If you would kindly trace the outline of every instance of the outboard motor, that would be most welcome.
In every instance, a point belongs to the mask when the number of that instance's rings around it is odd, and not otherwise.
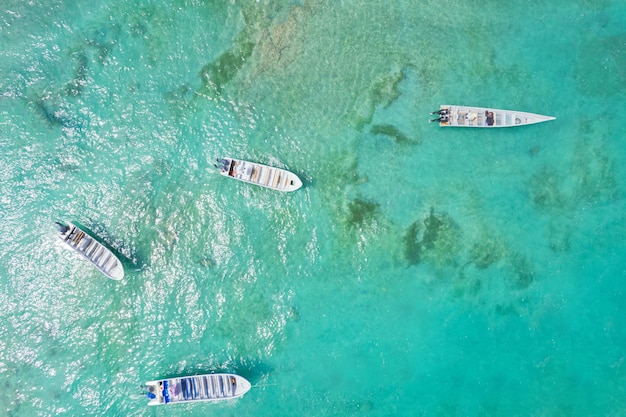
[[[219,165],[214,164],[215,167],[218,168],[223,171],[227,171],[229,168],[229,161],[225,159],[216,158],[216,162],[217,161]]]
[[[57,226],[58,231],[61,233],[66,233],[69,229],[69,227],[59,222],[55,221],[55,223]]]

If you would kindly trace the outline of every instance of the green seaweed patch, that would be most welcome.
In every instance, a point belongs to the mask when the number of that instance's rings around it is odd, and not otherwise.
[[[95,31],[90,39],[86,41],[87,46],[94,50],[97,58],[100,64],[105,64],[109,56],[110,52],[114,49],[118,42],[121,31],[120,25],[115,24],[111,26],[104,26]]]
[[[262,30],[259,34],[256,49],[259,56],[257,62],[257,70],[259,74],[271,70],[275,70],[286,67],[302,55],[302,45],[306,42],[303,36],[302,27],[301,23],[307,19],[307,14],[311,11],[302,6],[292,5],[287,9],[283,9],[271,18],[272,25]],[[278,17],[287,14],[284,18]],[[264,21],[267,17],[260,19]]]
[[[469,254],[470,262],[474,264],[479,269],[486,269],[493,264],[499,261],[503,255],[503,250],[493,239],[487,238],[487,239],[476,242],[470,247]]]
[[[73,110],[61,99],[59,95],[46,93],[42,96],[33,100],[33,107],[36,114],[37,114],[51,127],[55,126],[65,128],[73,128],[80,129],[83,125],[83,120],[75,115]]]
[[[516,254],[511,257],[510,262],[514,270],[513,276],[511,284],[517,289],[526,289],[533,283],[534,279],[534,270],[532,264],[526,257]]]
[[[517,309],[515,305],[511,303],[505,305],[501,304],[497,304],[495,308],[495,311],[497,315],[502,316],[506,316],[517,315],[519,314]]]
[[[358,170],[358,159],[354,153],[350,151],[346,151],[338,154],[325,157],[326,164],[333,167],[333,170],[323,170],[321,176],[318,180],[329,185],[320,189],[324,196],[323,200],[334,214],[339,223],[346,226],[349,226],[350,211],[350,206],[356,203],[348,203],[353,195],[347,196],[342,199],[337,199],[337,194],[341,194],[346,195],[349,191],[354,189],[361,183],[368,180],[364,177],[359,177]]]
[[[576,150],[574,163],[572,167],[572,177],[576,179],[577,189],[576,197],[584,203],[594,203],[606,201],[611,201],[616,199],[618,186],[615,177],[614,163],[600,146],[593,145],[585,141],[580,141]]]
[[[335,157],[335,155],[326,157],[325,160],[329,166],[333,166],[332,170],[325,171],[324,173],[329,175],[328,180],[332,182],[333,186],[330,190],[334,193],[339,189],[347,186],[348,185],[356,185],[363,182],[363,177],[359,176],[358,169],[358,159],[355,153],[350,149]],[[328,201],[334,201],[332,199]]]
[[[272,315],[272,303],[262,296],[267,291],[250,291],[246,293],[246,303],[231,301],[225,309],[226,313],[223,319],[214,324],[213,328],[222,336],[227,336],[232,340],[234,344],[245,346],[250,342],[249,338],[244,336],[245,333],[251,334],[257,331],[258,327],[264,323],[271,321]],[[229,296],[234,299],[234,293]],[[237,321],[235,317],[241,318]],[[239,328],[239,332],[234,330]]]
[[[463,298],[467,296],[476,297],[479,293],[483,286],[483,282],[477,278],[466,279],[462,272],[460,276],[461,279],[457,280],[453,288],[453,295],[457,298]]]
[[[400,145],[410,143],[413,141],[403,133],[395,126],[386,124],[381,125],[373,125],[370,130],[371,133],[375,135],[382,135],[390,137],[395,143]]]
[[[360,131],[365,125],[370,124],[373,118],[376,108],[380,106],[387,108],[400,96],[399,85],[405,78],[405,73],[401,70],[374,82],[366,93],[364,98],[357,98],[356,105],[354,112],[355,126]]]
[[[608,97],[623,93],[623,86],[626,82],[626,54],[622,51],[626,43],[626,32],[603,39],[594,35],[580,44],[577,63],[577,87],[582,93],[600,97]]]
[[[375,83],[371,91],[372,100],[374,104],[385,107],[388,107],[401,95],[398,88],[400,84],[406,77],[403,71],[399,71],[385,77],[381,80]]]
[[[569,251],[571,244],[571,233],[572,226],[567,222],[558,221],[554,221],[550,223],[548,230],[550,244],[550,248],[557,253],[563,253]]]
[[[342,165],[348,165],[341,173],[335,172],[339,179],[340,178],[343,183],[348,184],[357,184],[361,182],[361,178],[358,173],[358,158],[354,157],[344,159],[345,162],[341,164]],[[336,167],[340,165],[336,165]]]
[[[428,215],[425,219],[414,222],[409,228],[404,238],[405,248],[405,256],[410,265],[414,265],[427,260],[439,265],[454,265],[461,247],[460,243],[460,228],[452,218],[444,213],[436,213],[433,207]]]
[[[184,84],[175,89],[165,94],[165,99],[168,103],[172,113],[178,116],[187,116],[190,108],[193,108],[194,99],[197,97],[193,88],[189,84]]]
[[[252,53],[254,48],[254,44],[246,40],[239,42],[232,48],[222,54],[219,58],[203,67],[200,72],[203,84],[203,90],[206,92],[215,91],[219,93],[229,82],[233,80]]]
[[[537,145],[536,145],[529,148],[528,153],[529,156],[533,157],[537,155],[541,150],[542,149],[541,146]]]
[[[562,208],[567,204],[568,199],[561,189],[563,180],[557,171],[548,167],[544,167],[532,177],[529,184],[530,194],[530,198],[535,206],[544,209]]]
[[[348,203],[348,211],[347,222],[350,227],[358,229],[372,223],[379,214],[380,210],[379,204],[359,198],[357,198]]]
[[[83,52],[72,55],[76,62],[75,66],[74,77],[71,81],[66,84],[65,89],[65,93],[69,96],[76,97],[81,95],[85,86],[87,83],[87,76],[89,60],[87,55]]]
[[[374,405],[373,401],[368,400],[354,399],[346,399],[342,398],[337,400],[337,407],[341,407],[343,410],[343,415],[365,414],[370,412],[374,409]]]
[[[553,169],[545,167],[538,171],[529,181],[530,198],[535,206],[542,209],[560,211],[574,208],[581,204],[595,204],[614,200],[617,196],[618,192],[614,163],[600,146],[593,145],[586,141],[581,141],[578,145],[570,168],[564,173],[560,173]]]
[[[422,221],[416,221],[410,225],[406,233],[404,238],[405,250],[405,256],[410,266],[411,265],[416,265],[420,263],[422,259],[422,243],[419,237],[421,233],[422,227]]]

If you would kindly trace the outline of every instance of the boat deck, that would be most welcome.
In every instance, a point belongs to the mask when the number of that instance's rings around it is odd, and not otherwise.
[[[492,117],[488,121],[488,114],[482,111],[476,112],[469,110],[462,109],[452,114],[448,123],[449,125],[465,126],[508,126],[522,124],[522,119],[519,117],[515,117],[511,112],[492,112]]]
[[[66,244],[84,257],[110,278],[117,280],[123,278],[123,268],[118,258],[107,248],[73,224],[70,224],[68,230],[60,235],[61,240]]]
[[[172,379],[168,380],[169,386],[169,397],[171,402],[202,400],[208,400],[226,398],[235,396],[236,388],[236,382],[234,378],[231,380],[227,375],[206,375],[202,376],[198,376]]]

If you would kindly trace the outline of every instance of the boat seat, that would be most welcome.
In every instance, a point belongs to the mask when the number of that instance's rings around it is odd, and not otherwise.
[[[203,376],[203,380],[202,382],[203,388],[204,398],[210,398],[208,388],[208,381],[206,376]]]
[[[212,397],[214,398],[218,397],[217,382],[216,384],[215,377],[211,376],[210,378],[212,393]]]
[[[92,261],[97,262],[99,262],[98,261],[104,253],[105,252],[104,247],[101,246],[100,245],[96,251],[94,251],[92,258],[91,256]]]
[[[266,169],[262,167],[259,167],[258,172],[256,177],[255,182],[260,183],[261,183],[262,179],[265,175],[266,171]]]
[[[279,182],[280,184],[281,177],[280,173],[278,173],[275,176],[273,183],[273,187],[278,187]]]
[[[181,379],[181,389],[183,396],[183,397],[186,401],[189,397],[189,393],[187,383],[185,379]]]
[[[86,238],[82,240],[80,249],[82,252],[86,251],[93,242],[93,239],[89,237],[86,237]]]
[[[100,245],[94,240],[92,240],[91,244],[85,251],[85,256],[90,257],[92,256],[94,252],[98,249]]]
[[[234,394],[233,389],[233,385],[230,377],[226,377],[227,382],[226,380],[227,392],[229,396],[235,395]]]
[[[183,378],[181,381],[185,384],[186,398],[187,399],[194,399],[193,382],[193,378]]]
[[[111,265],[110,267],[108,263],[115,262],[115,258],[111,252],[107,253],[107,257],[102,261],[102,268],[107,270],[111,269]]]
[[[251,181],[256,182],[258,177],[259,171],[257,168],[254,168],[252,171],[250,178]]]
[[[84,234],[82,231],[80,231],[74,235],[71,242],[75,244],[79,242],[81,238]]]
[[[194,398],[193,389],[193,379],[191,378],[187,378],[186,380],[187,388],[187,392],[189,400]]]

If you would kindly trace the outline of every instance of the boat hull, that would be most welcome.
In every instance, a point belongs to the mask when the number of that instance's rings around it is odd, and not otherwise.
[[[106,276],[111,279],[116,280],[121,280],[124,276],[124,271],[123,266],[118,258],[107,248],[87,233],[71,222],[67,226],[59,224],[67,229],[59,231],[59,237],[63,243],[87,260]]]
[[[288,192],[294,191],[298,189],[302,186],[302,182],[297,175],[289,171],[282,169],[252,162],[226,157],[227,158],[218,159],[220,172],[221,175],[249,183],[279,191]]]
[[[147,404],[151,406],[180,403],[201,402],[214,402],[240,398],[251,389],[251,383],[241,376],[231,374],[206,374],[151,381],[145,383],[150,400]]]
[[[487,128],[510,127],[534,124],[556,119],[555,117],[536,114],[532,113],[509,110],[453,105],[441,105],[438,113],[440,117],[434,121],[438,121],[440,126],[447,127],[470,127]]]

